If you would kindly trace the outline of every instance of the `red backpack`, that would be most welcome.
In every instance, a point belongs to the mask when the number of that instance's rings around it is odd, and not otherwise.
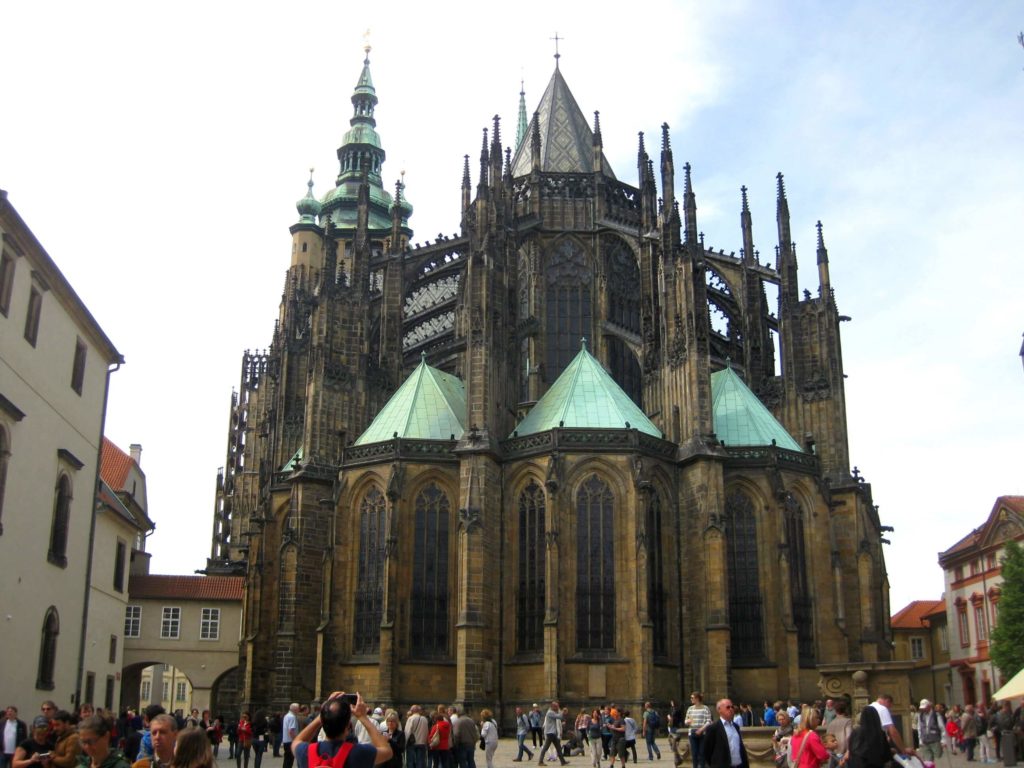
[[[354,743],[350,741],[345,741],[334,756],[329,758],[322,756],[319,749],[320,745],[327,742],[316,742],[312,744],[307,752],[307,762],[308,768],[343,768],[346,762],[347,758],[353,747]]]

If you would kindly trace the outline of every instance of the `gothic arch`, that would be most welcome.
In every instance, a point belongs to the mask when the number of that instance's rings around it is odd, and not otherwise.
[[[517,653],[537,653],[543,651],[543,624],[545,612],[547,510],[550,497],[540,477],[531,476],[512,497],[515,507],[511,516],[513,550],[512,554],[515,602],[515,648]]]
[[[544,344],[544,379],[549,386],[580,351],[580,338],[592,339],[597,324],[596,285],[597,271],[592,251],[574,236],[562,236],[544,250],[543,286],[544,299],[542,321]]]
[[[59,615],[56,607],[51,605],[45,612],[42,625],[42,632],[39,655],[36,689],[53,690],[55,686],[54,673],[57,656],[57,642],[60,629]]]
[[[357,567],[354,594],[354,620],[352,624],[353,640],[353,654],[371,654],[379,649],[380,628],[383,604],[384,568],[384,547],[388,517],[387,500],[382,489],[376,484],[370,484],[358,498],[358,502],[353,508],[352,518],[357,527],[351,541],[355,544],[354,559]]]
[[[434,476],[418,482],[409,496],[411,503],[412,572],[409,599],[409,645],[411,658],[448,658],[452,652],[454,600],[456,594],[454,574],[455,570],[456,514],[458,496],[453,494],[440,477]]]
[[[766,657],[764,604],[760,564],[761,514],[755,497],[748,493],[744,484],[736,483],[725,494],[726,551],[729,610],[732,659],[760,659]]]
[[[623,509],[623,498],[617,499],[612,487],[600,473],[592,471],[575,484],[571,500],[571,511],[575,519],[574,533],[575,543],[574,571],[575,575],[575,647],[577,653],[602,655],[614,652],[616,645],[616,545],[623,532],[616,530],[616,508]]]
[[[591,474],[597,473],[610,487],[618,500],[623,504],[631,499],[632,484],[625,476],[624,470],[618,465],[602,456],[588,456],[569,465],[565,478],[564,488],[571,494],[575,495],[581,483]]]

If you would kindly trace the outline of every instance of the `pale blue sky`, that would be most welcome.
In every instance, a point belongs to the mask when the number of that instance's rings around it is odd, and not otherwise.
[[[531,111],[551,75],[554,31],[563,36],[561,69],[586,115],[600,109],[606,154],[619,178],[635,184],[637,130],[646,132],[651,153],[659,147],[661,122],[670,123],[677,168],[692,163],[700,229],[709,245],[739,252],[739,186],[747,184],[761,260],[774,257],[776,172],[785,174],[803,285],[815,291],[814,221],[822,219],[839,309],[854,319],[843,327],[852,459],[872,483],[883,521],[896,527],[887,550],[894,610],[913,598],[937,598],[943,586],[935,555],[984,520],[998,494],[1022,493],[1024,374],[1017,354],[1024,329],[1022,256],[1024,52],[1015,39],[1024,19],[1017,2],[742,2],[713,3],[536,3],[365,3],[365,15],[352,4],[311,2],[262,10],[244,3],[13,3],[0,12],[0,60],[6,73],[0,135],[0,184],[128,360],[113,377],[107,434],[123,447],[140,441],[157,531],[151,539],[154,570],[185,573],[204,565],[209,548],[215,472],[224,461],[229,399],[244,348],[268,345],[290,250],[288,228],[312,164],[319,195],[338,172],[334,154],[351,113],[350,95],[361,67],[363,30],[371,27],[372,63],[388,188],[404,168],[417,240],[458,229],[462,155],[470,153],[475,183],[481,130],[499,112],[506,144],[514,140],[520,77]]]

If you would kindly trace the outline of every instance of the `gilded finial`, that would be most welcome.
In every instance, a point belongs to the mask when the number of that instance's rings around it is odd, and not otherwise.
[[[369,55],[372,49],[369,41],[371,33],[370,28],[367,28],[363,34],[363,49],[365,53],[365,58],[364,63],[369,63]]]

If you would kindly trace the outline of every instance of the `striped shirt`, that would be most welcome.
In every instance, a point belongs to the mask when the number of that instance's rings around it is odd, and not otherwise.
[[[688,723],[691,735],[695,734],[698,730],[702,731],[710,724],[712,717],[710,709],[707,705],[702,704],[698,705],[693,705],[688,708],[685,715],[685,721]]]

